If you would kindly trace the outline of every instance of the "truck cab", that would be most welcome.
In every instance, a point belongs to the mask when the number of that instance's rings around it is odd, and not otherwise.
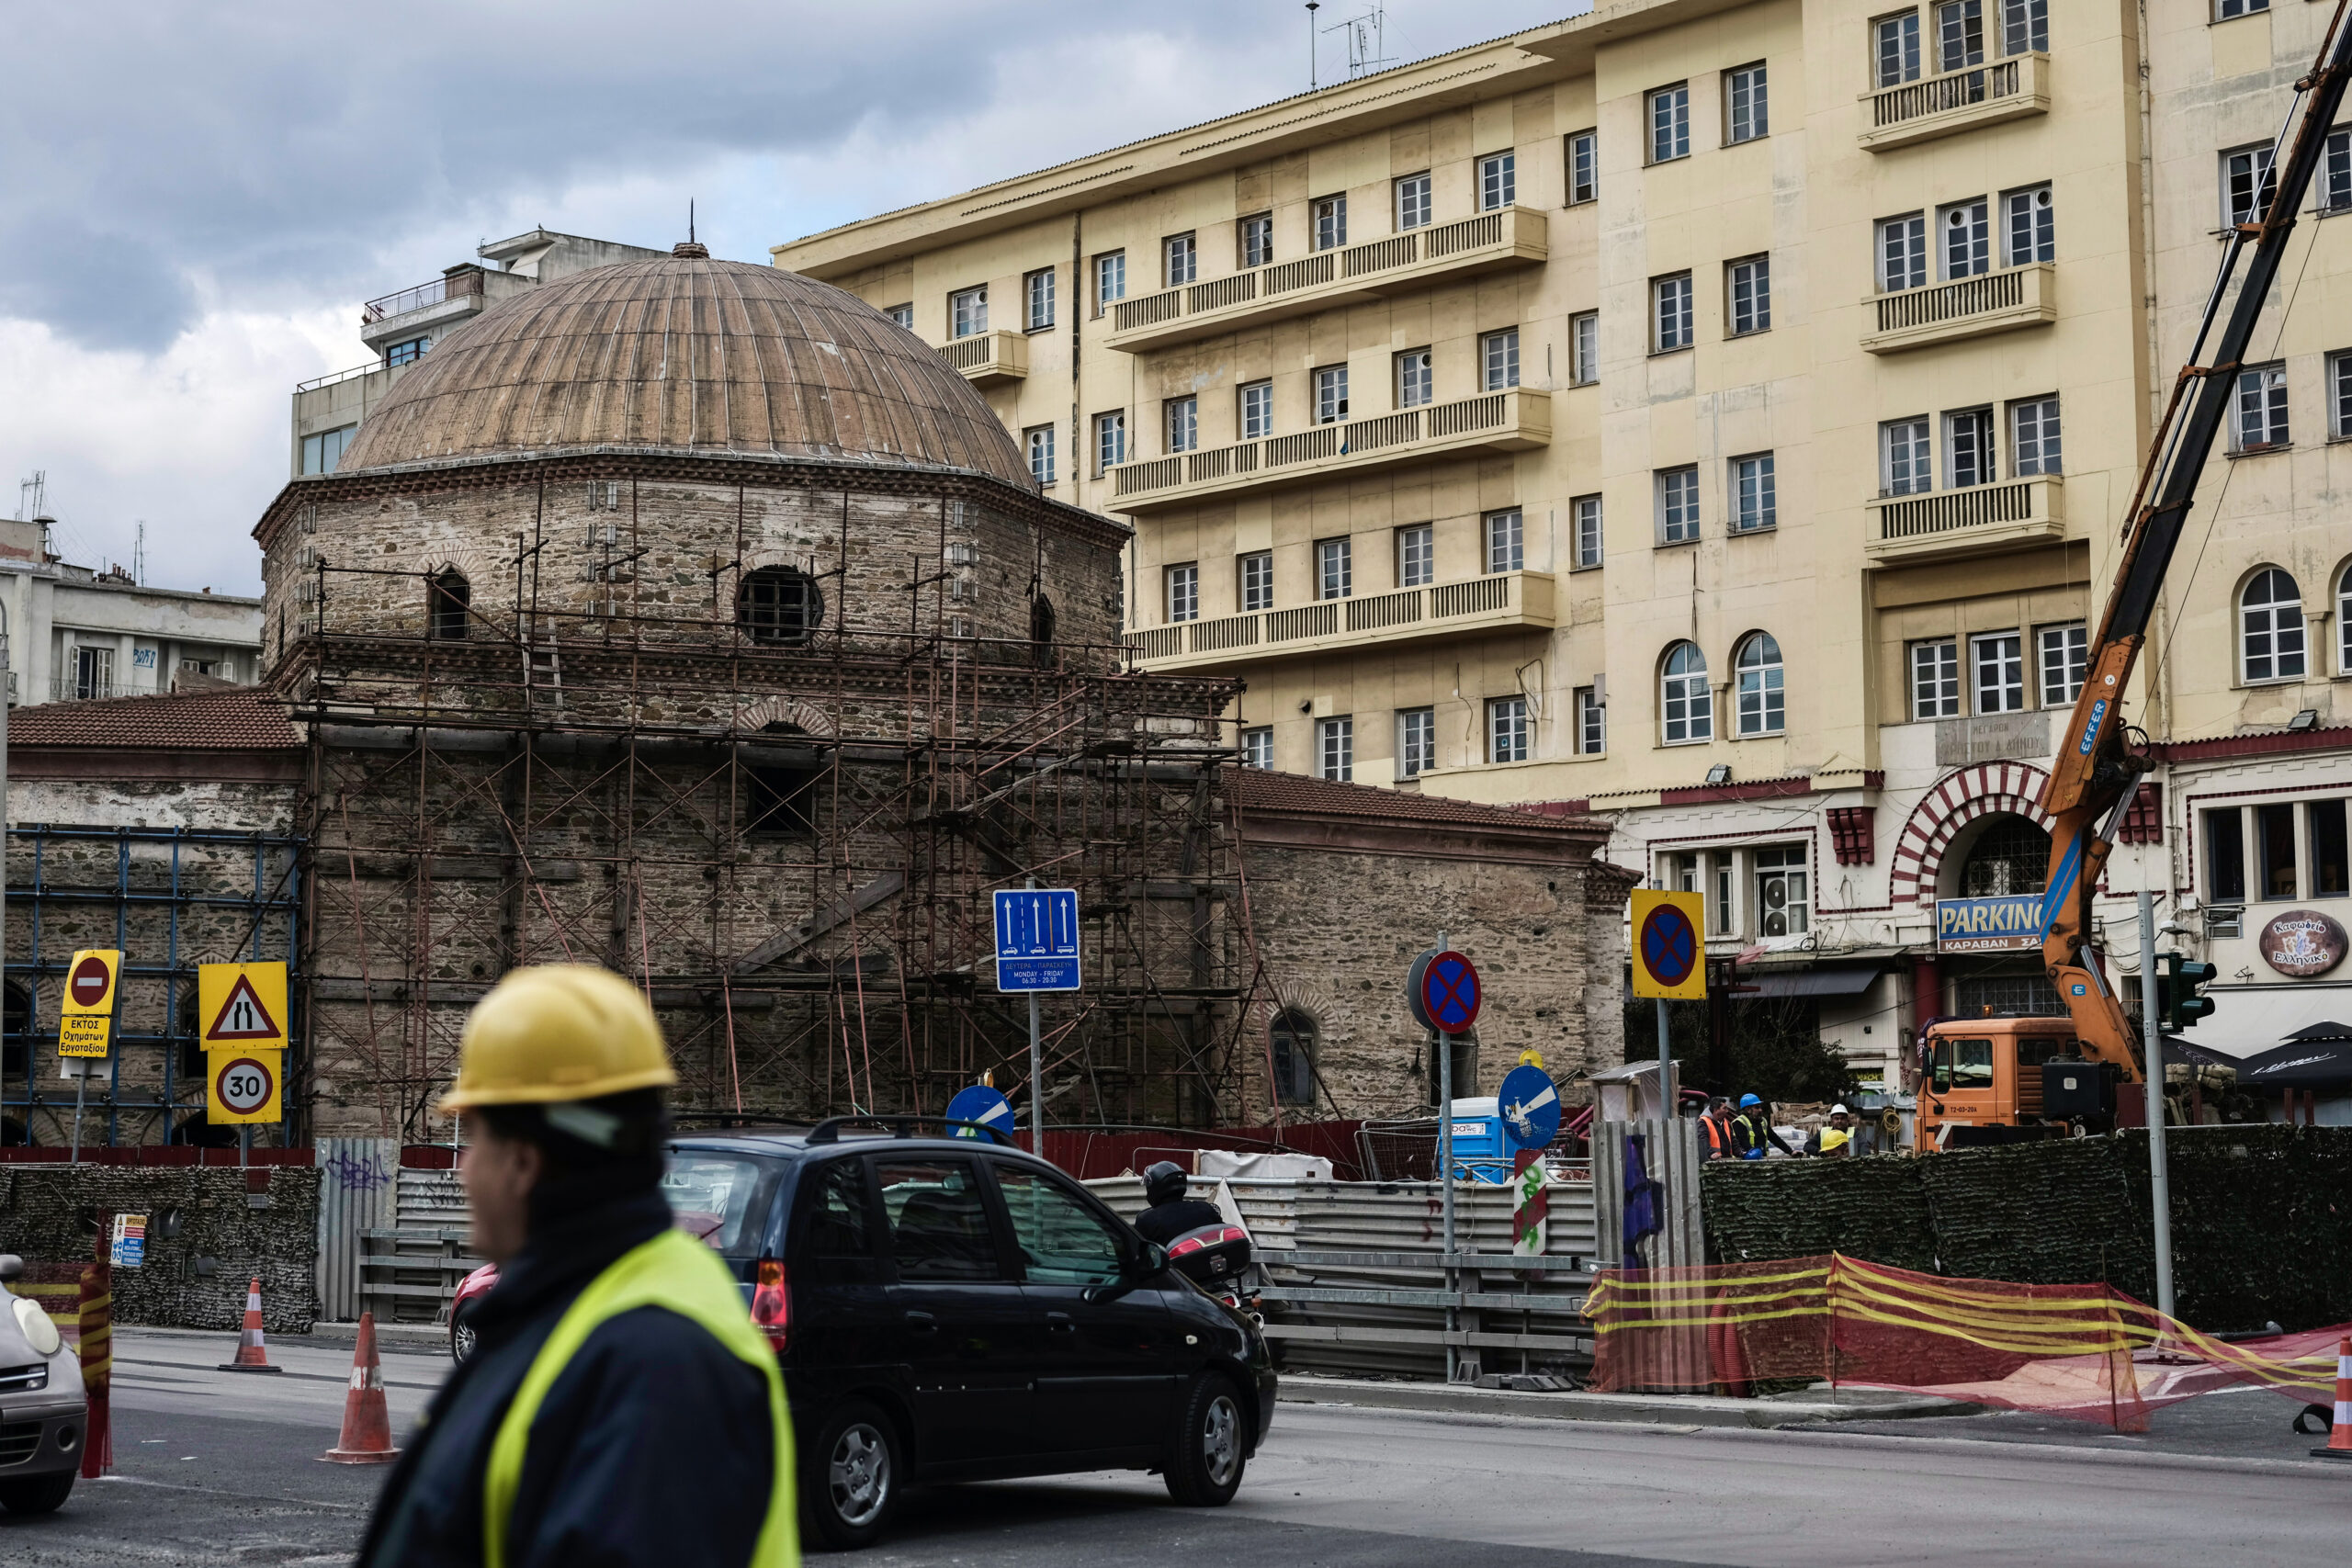
[[[1947,1147],[1947,1127],[2027,1127],[2045,1122],[2043,1063],[2081,1056],[2073,1021],[2064,1017],[2009,1017],[1943,1021],[1931,1026],[1923,1046],[1923,1072],[1915,1120],[1914,1152],[1923,1154]]]

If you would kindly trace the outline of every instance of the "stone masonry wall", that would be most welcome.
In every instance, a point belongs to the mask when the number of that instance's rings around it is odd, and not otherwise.
[[[236,1331],[241,1325],[248,1280],[260,1279],[266,1333],[307,1333],[318,1313],[316,1280],[319,1172],[307,1168],[141,1167],[0,1163],[0,1249],[37,1262],[74,1262],[90,1258],[99,1213],[143,1213],[150,1217],[145,1262],[141,1268],[113,1270],[116,1318],[124,1323]],[[157,1232],[162,1221],[176,1214],[179,1235],[164,1240]]]

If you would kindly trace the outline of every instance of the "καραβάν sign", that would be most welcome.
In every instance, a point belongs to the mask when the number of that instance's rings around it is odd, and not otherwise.
[[[2276,916],[2265,924],[2260,934],[2260,949],[2267,963],[2277,972],[2298,979],[2327,973],[2342,961],[2348,948],[2346,929],[2329,915],[2310,909],[2293,909]]]

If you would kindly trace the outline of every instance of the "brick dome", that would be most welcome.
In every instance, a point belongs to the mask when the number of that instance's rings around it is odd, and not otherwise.
[[[978,471],[1029,491],[1035,489],[1017,447],[978,393],[929,345],[851,294],[782,268],[711,259],[683,244],[673,256],[596,268],[536,287],[500,302],[432,348],[368,415],[340,465],[341,472],[474,457],[607,446],[718,454],[747,453]]]

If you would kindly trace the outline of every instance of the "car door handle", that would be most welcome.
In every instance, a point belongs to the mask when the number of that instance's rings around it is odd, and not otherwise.
[[[905,1320],[911,1330],[920,1333],[935,1333],[938,1329],[938,1323],[933,1314],[926,1312],[910,1310],[905,1313]]]
[[[1049,1334],[1075,1334],[1076,1325],[1069,1314],[1056,1312],[1046,1314],[1046,1324]]]

